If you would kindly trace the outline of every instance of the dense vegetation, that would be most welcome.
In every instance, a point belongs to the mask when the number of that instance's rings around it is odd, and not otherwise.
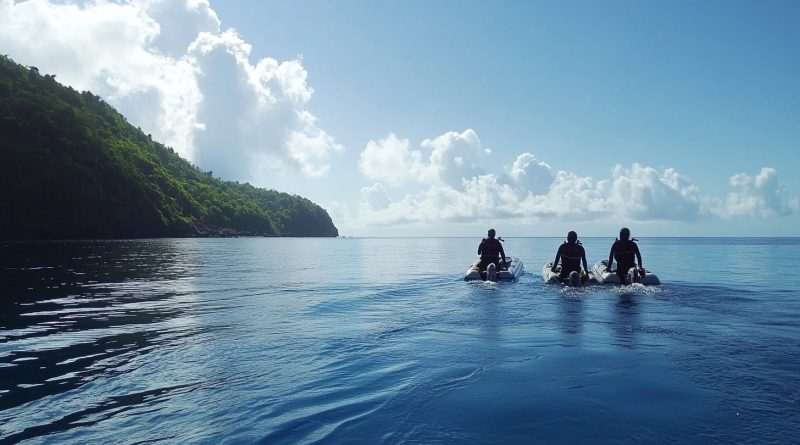
[[[0,56],[0,239],[113,238],[179,236],[256,235],[281,236],[337,236],[338,232],[326,211],[305,198],[233,182],[224,182],[199,169],[127,122],[125,118],[101,99],[89,92],[81,93],[57,83],[54,76],[40,74],[38,69],[17,64],[5,56]]]

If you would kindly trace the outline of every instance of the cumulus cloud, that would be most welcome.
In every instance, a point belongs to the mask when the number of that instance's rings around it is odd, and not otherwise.
[[[363,175],[369,179],[382,182],[392,186],[398,186],[409,181],[422,182],[431,185],[460,188],[463,179],[476,177],[485,171],[484,164],[491,153],[490,149],[483,147],[475,131],[470,128],[460,133],[451,131],[432,139],[424,139],[418,149],[412,149],[409,139],[399,138],[393,133],[378,141],[370,140],[360,156],[359,168]],[[429,153],[427,159],[423,160],[423,152]]]
[[[451,131],[432,139],[426,139],[421,144],[422,148],[431,151],[429,162],[421,174],[421,178],[427,182],[435,184],[444,184],[453,187],[459,186],[463,178],[469,178],[479,175],[485,171],[483,164],[491,153],[490,149],[483,147],[477,133],[470,128],[461,133]]]
[[[119,109],[128,119],[203,168],[213,170],[223,178],[257,180],[266,177],[269,169],[288,167],[310,176],[323,175],[330,167],[330,155],[343,149],[318,124],[306,107],[314,91],[307,83],[307,73],[300,59],[281,62],[270,58],[250,62],[251,46],[232,29],[221,30],[219,19],[206,0],[133,0],[125,2],[98,0],[82,5],[35,0],[18,3],[12,0],[0,0],[0,50],[20,63],[38,66],[42,72],[55,73],[58,80],[79,90],[91,90]]]
[[[800,198],[790,199],[785,189],[779,185],[774,169],[765,168],[755,178],[741,173],[731,178],[731,183],[737,190],[724,201],[703,195],[690,179],[672,168],[659,169],[635,163],[629,166],[616,165],[607,177],[597,180],[566,171],[553,172],[550,165],[527,152],[517,156],[501,175],[482,170],[493,153],[483,148],[475,131],[467,130],[461,133],[449,132],[433,139],[427,139],[414,151],[409,141],[392,134],[378,142],[371,141],[362,153],[362,171],[367,177],[396,184],[405,181],[413,182],[418,189],[395,201],[391,200],[381,186],[380,205],[362,205],[358,219],[368,224],[392,225],[401,223],[480,222],[502,219],[524,221],[557,219],[561,221],[590,221],[608,217],[632,221],[693,221],[714,216],[754,215],[760,216],[785,215],[798,211]],[[420,161],[425,150],[431,151],[427,162]],[[404,172],[393,171],[393,167],[404,166]]]
[[[607,215],[614,215],[625,219],[637,221],[669,220],[678,221],[688,221],[697,219],[701,213],[700,197],[697,189],[689,180],[672,169],[661,171],[634,163],[631,167],[615,166],[609,179],[595,181],[589,177],[582,177],[570,172],[558,171],[545,194],[530,193],[520,204],[526,215],[538,217],[567,217],[575,221],[584,221]]]
[[[409,140],[398,138],[395,134],[390,134],[385,138],[377,141],[369,141],[366,147],[361,153],[359,161],[359,169],[364,176],[373,180],[381,180],[393,186],[397,186],[409,180],[415,179],[419,176],[422,166],[420,162],[421,151],[411,150]]]
[[[800,211],[800,198],[789,198],[788,191],[779,182],[777,173],[773,168],[763,167],[757,175],[753,177],[745,173],[736,174],[730,178],[729,183],[735,190],[728,195],[723,208],[718,212],[725,216],[756,216],[767,217],[788,215]]]
[[[699,191],[686,177],[681,175],[673,169],[668,168],[661,172],[651,167],[647,167],[634,163],[629,170],[617,165],[613,172],[608,195],[608,205],[617,207],[623,215],[635,220],[643,221],[648,220],[677,220],[684,221],[697,219],[701,211]]]
[[[524,153],[519,155],[508,169],[508,173],[513,182],[523,188],[534,193],[545,193],[553,180],[553,174],[551,166],[544,162],[539,160],[532,153]]]
[[[326,132],[318,128],[315,117],[303,108],[314,92],[306,83],[307,73],[299,60],[280,62],[268,58],[260,60],[256,65],[251,65],[249,59],[251,47],[231,29],[221,33],[201,33],[189,47],[187,53],[197,65],[200,71],[198,82],[205,96],[197,111],[197,119],[204,124],[195,144],[195,159],[199,165],[215,166],[222,177],[240,177],[246,172],[251,177],[258,177],[259,173],[269,169],[276,159],[310,176],[320,175],[329,169],[328,158],[331,152],[342,150]]]
[[[592,178],[579,176],[571,172],[559,171],[555,176],[546,193],[540,194],[528,192],[526,197],[520,201],[519,206],[522,213],[529,217],[544,219],[559,217],[569,217],[575,220],[587,220],[599,216],[610,214],[611,210],[607,207],[608,191],[607,181],[596,184]]]

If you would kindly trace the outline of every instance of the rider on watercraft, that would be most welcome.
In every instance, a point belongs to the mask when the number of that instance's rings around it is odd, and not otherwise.
[[[586,274],[588,274],[588,267],[584,248],[578,240],[577,232],[571,230],[567,236],[567,241],[559,246],[551,271],[556,273],[556,267],[560,259],[562,265],[559,278],[562,282],[568,280],[571,272],[575,271],[581,273],[581,263]]]
[[[479,245],[477,252],[481,257],[481,259],[478,266],[480,271],[484,271],[489,264],[494,263],[498,266],[499,269],[506,265],[506,259],[504,251],[500,241],[495,238],[496,233],[494,229],[488,229],[487,238],[484,238]],[[498,257],[502,257],[502,264],[498,264]]]
[[[642,258],[635,239],[630,239],[630,230],[627,228],[622,228],[619,235],[619,239],[615,240],[611,248],[607,266],[605,270],[610,272],[613,260],[617,259],[617,266],[616,273],[620,278],[620,283],[625,283],[630,268],[634,267],[634,257],[638,266],[638,272],[643,273],[644,269],[642,265]]]

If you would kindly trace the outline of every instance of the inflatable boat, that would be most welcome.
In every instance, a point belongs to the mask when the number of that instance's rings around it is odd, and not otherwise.
[[[542,269],[542,276],[546,284],[561,284],[560,276],[561,270],[561,265],[556,266],[556,271],[552,272],[552,262],[547,262]],[[577,272],[571,273],[569,279],[564,284],[571,286],[580,286],[582,285],[596,282],[591,273],[581,276],[581,274]]]
[[[495,263],[490,264],[485,271],[480,272],[478,266],[480,259],[476,260],[473,264],[469,266],[464,275],[464,281],[474,281],[478,280],[485,281],[516,281],[522,273],[523,269],[523,264],[517,257],[506,256],[506,262],[505,267],[498,268]]]
[[[616,269],[612,269],[610,272],[605,270],[608,264],[607,260],[601,260],[594,264],[593,268],[592,268],[594,276],[598,283],[607,284],[623,284],[640,283],[644,285],[659,285],[661,283],[657,275],[645,269],[644,274],[640,274],[634,267],[629,272],[625,283],[621,283],[619,277],[616,273]]]

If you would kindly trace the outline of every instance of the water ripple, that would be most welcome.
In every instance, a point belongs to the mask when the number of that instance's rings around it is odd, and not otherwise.
[[[538,275],[525,272],[517,283],[463,283],[464,260],[474,255],[474,240],[448,239],[240,239],[0,243],[0,443],[529,443],[532,437],[543,443],[696,442],[741,443],[755,441],[788,443],[800,434],[800,353],[798,277],[773,280],[741,267],[758,260],[800,262],[797,252],[767,241],[733,243],[663,240],[642,246],[648,262],[665,282],[662,286],[589,286],[577,289],[544,285]],[[506,240],[532,270],[547,261],[560,240],[536,239]],[[292,252],[296,267],[279,269],[269,252]],[[701,271],[689,253],[702,244],[710,268]],[[606,239],[585,241],[588,252],[607,251]],[[436,257],[435,268],[420,264],[418,251]]]

